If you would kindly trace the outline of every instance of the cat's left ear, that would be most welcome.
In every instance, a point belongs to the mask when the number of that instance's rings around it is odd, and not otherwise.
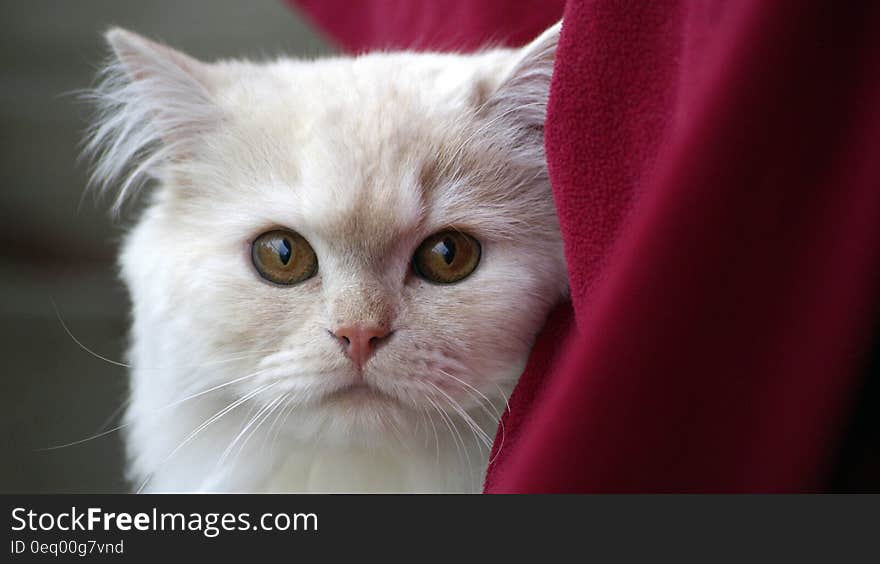
[[[513,60],[499,86],[489,99],[489,105],[497,114],[502,112],[511,117],[522,126],[542,128],[544,124],[558,41],[563,21],[558,21],[530,43],[514,52]]]

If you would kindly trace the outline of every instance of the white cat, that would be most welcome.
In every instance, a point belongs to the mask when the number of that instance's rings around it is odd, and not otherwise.
[[[523,49],[492,49],[474,55],[387,53],[312,61],[285,59],[265,63],[231,60],[208,64],[118,28],[105,35],[115,54],[94,94],[100,110],[88,146],[96,158],[95,181],[104,189],[119,188],[117,207],[143,183],[155,179],[147,207],[122,246],[121,270],[133,300],[131,403],[126,415],[129,477],[137,491],[312,492],[479,492],[499,418],[548,312],[567,292],[563,252],[543,151],[544,120],[559,23]]]

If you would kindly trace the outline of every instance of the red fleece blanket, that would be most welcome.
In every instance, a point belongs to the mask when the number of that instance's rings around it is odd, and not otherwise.
[[[773,0],[648,2],[643,1],[367,0],[292,0],[349,52],[380,48],[474,49],[488,40],[521,46],[564,14],[545,131],[548,165],[564,238],[573,299],[553,312],[512,397],[484,488],[488,492],[816,491],[824,489],[854,404],[876,310],[880,272],[880,3]]]

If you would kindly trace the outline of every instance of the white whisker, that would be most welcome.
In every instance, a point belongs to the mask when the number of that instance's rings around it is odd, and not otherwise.
[[[490,413],[487,408],[480,404],[492,421],[498,424],[500,433],[498,452],[488,460],[491,465],[499,456],[503,448],[506,436],[506,430],[502,414],[498,412],[491,400],[484,394],[468,383],[441,369],[437,369],[443,374],[451,378],[455,381],[460,383],[479,395],[491,407],[494,414]],[[498,385],[496,384],[505,402],[509,411],[509,404],[506,396]]]
[[[270,413],[274,407],[284,396],[279,397],[260,408],[224,451],[216,463],[216,468],[222,466],[240,440],[247,435],[241,446],[236,453],[236,457],[240,454],[252,434],[246,434],[250,428],[259,421],[254,431],[261,425],[265,418],[264,414]]]
[[[426,393],[425,397],[434,408],[449,431],[455,443],[456,448],[459,454],[459,458],[465,460],[471,474],[473,469],[468,450],[462,437],[454,422],[445,411]]]
[[[161,407],[149,413],[149,415],[156,415],[170,408],[175,407],[191,400],[250,378],[254,378],[270,369],[264,369],[232,380],[188,396]],[[34,449],[36,452],[49,451],[74,446],[96,439],[106,436],[112,433],[123,429],[133,424],[133,422],[126,422],[118,425],[112,428],[107,430],[82,439],[59,445]]]
[[[233,402],[212,416],[200,425],[192,432],[166,456],[158,466],[160,470],[175,454],[188,444],[206,428],[240,405],[262,392],[274,386],[278,382],[274,382],[262,386]],[[137,493],[141,493],[147,485],[157,470],[150,473],[137,490]]]

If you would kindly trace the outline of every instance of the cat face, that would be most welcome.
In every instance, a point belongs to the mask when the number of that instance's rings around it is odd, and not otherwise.
[[[131,360],[135,367],[174,366],[174,371],[143,370],[132,387],[136,394],[157,386],[181,398],[217,388],[214,394],[279,418],[283,412],[285,432],[306,439],[320,433],[329,441],[365,440],[392,431],[404,433],[423,417],[441,410],[454,419],[504,400],[517,379],[548,310],[566,291],[562,248],[543,156],[543,120],[557,27],[523,50],[496,50],[470,56],[430,54],[378,54],[313,62],[285,60],[260,64],[232,60],[208,65],[119,29],[107,34],[118,59],[98,95],[105,111],[94,132],[92,148],[98,152],[97,181],[122,186],[120,202],[148,177],[158,179],[145,212],[126,240],[120,264],[134,303]]]

